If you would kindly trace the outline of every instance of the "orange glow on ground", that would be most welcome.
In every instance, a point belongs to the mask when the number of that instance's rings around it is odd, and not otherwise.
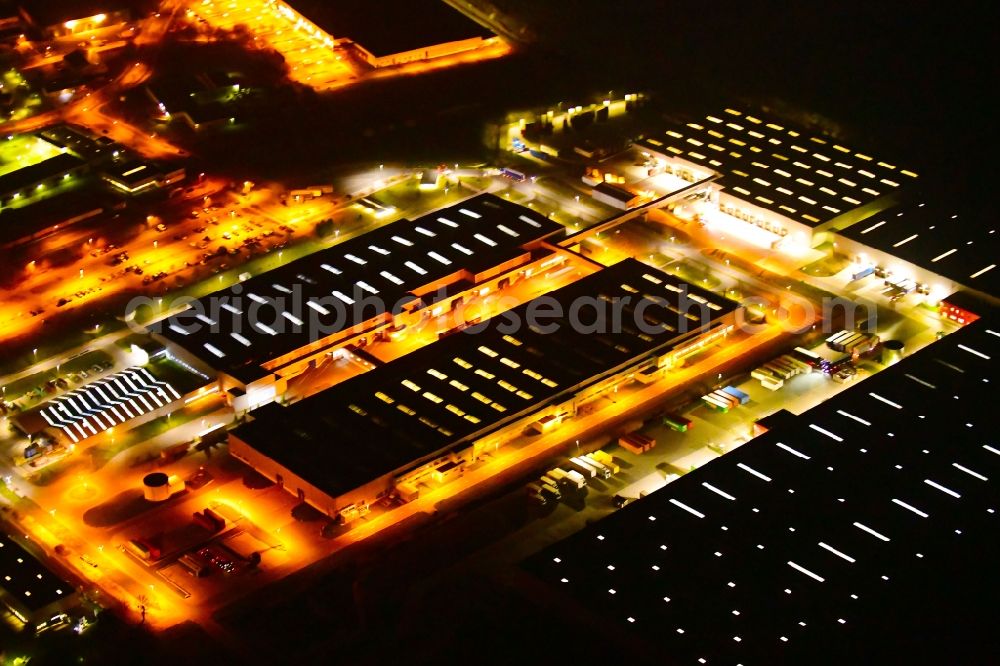
[[[352,84],[363,78],[384,78],[398,76],[414,75],[457,65],[501,57],[511,52],[511,47],[499,38],[489,40],[480,48],[449,56],[373,70],[363,63],[355,62],[348,52],[337,44],[336,40],[286,5],[265,0],[190,0],[186,16],[200,18],[213,28],[229,31],[240,25],[246,26],[258,48],[275,50],[283,56],[289,68],[290,79],[318,90],[332,90]],[[372,11],[379,11],[375,4]]]

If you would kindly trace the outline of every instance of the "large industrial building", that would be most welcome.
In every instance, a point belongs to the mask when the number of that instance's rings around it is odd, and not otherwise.
[[[823,137],[738,110],[728,108],[721,112],[688,122],[674,122],[663,134],[645,138],[635,143],[655,164],[652,170],[685,176],[685,180],[700,181],[714,174],[720,174],[707,188],[705,215],[720,213],[754,226],[756,233],[766,235],[774,248],[788,243],[810,247],[819,237],[815,235],[831,228],[845,228],[895,203],[898,189],[918,177],[914,172],[887,163]]]
[[[565,228],[542,215],[487,193],[412,221],[399,220],[201,299],[187,312],[164,321],[160,333],[177,356],[185,356],[196,367],[207,365],[218,370],[222,386],[239,412],[267,403],[286,390],[287,380],[315,366],[337,350],[349,346],[362,347],[399,330],[458,307],[467,298],[504,288],[566,260],[555,247],[543,244]]]
[[[395,492],[404,499],[414,497],[422,480],[443,477],[502,445],[535,423],[555,424],[641,375],[649,381],[686,357],[727,336],[734,328],[737,304],[630,258],[496,316],[474,328],[445,337],[405,356],[289,406],[273,404],[254,412],[253,420],[230,433],[230,452],[330,516],[352,505],[368,503]]]
[[[134,10],[140,11],[156,5],[146,0],[46,0],[42,2],[22,2],[20,6],[21,15],[28,25],[46,39],[72,38],[95,30],[117,29],[128,21]]]
[[[1000,255],[1000,241],[996,222],[982,214],[972,214],[930,203],[921,202],[890,208],[860,223],[838,231],[835,238],[838,252],[848,255],[854,262],[858,274],[868,267],[875,267],[891,281],[910,289],[917,285],[926,285],[934,303],[960,289],[973,291],[984,297],[1000,294],[1000,271],[996,270]]]
[[[0,602],[23,623],[34,626],[73,606],[80,599],[74,586],[52,571],[16,540],[0,532]]]
[[[373,5],[365,0],[338,0],[332,3],[321,0],[290,0],[288,4],[327,34],[334,36],[341,42],[350,40],[360,57],[373,67],[385,67],[452,55],[476,49],[500,39],[489,31],[442,0],[389,0]]]
[[[88,164],[75,156],[67,153],[63,153],[0,176],[0,208],[10,205],[21,199],[31,197],[48,187],[58,186],[64,181],[87,170]]]
[[[654,660],[686,664],[858,663],[834,658],[856,645],[884,645],[889,656],[895,641],[911,642],[915,633],[898,617],[917,618],[921,625],[955,629],[948,605],[935,605],[939,595],[964,606],[963,594],[980,594],[990,555],[977,550],[985,544],[995,552],[1000,506],[1000,446],[988,405],[998,373],[993,359],[1000,358],[1000,327],[985,317],[798,416],[785,416],[763,435],[528,559],[524,567],[544,582],[545,598],[604,632]],[[968,652],[967,646],[941,644],[941,654]],[[867,655],[873,664],[892,661]]]

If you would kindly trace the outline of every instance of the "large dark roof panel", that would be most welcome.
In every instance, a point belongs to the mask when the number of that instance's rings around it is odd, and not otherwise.
[[[198,307],[204,318],[196,321],[189,315],[165,324],[161,333],[214,367],[239,376],[323,336],[310,331],[309,321],[314,320],[323,326],[325,335],[348,329],[374,316],[371,306],[361,311],[353,305],[373,296],[390,312],[397,304],[416,300],[412,293],[463,271],[473,274],[498,266],[526,252],[523,248],[564,229],[536,212],[487,193],[412,221],[402,219],[200,299]],[[251,312],[256,313],[256,323],[249,322]]]
[[[338,39],[348,38],[361,45],[372,54],[379,57],[449,42],[479,37],[491,37],[492,33],[441,0],[385,0],[375,3],[365,0],[289,0],[290,5],[329,34]]]
[[[669,347],[686,332],[700,329],[736,309],[736,304],[630,258],[494,318],[472,331],[455,334],[290,406],[270,405],[254,413],[254,420],[234,431],[241,440],[335,496],[490,432],[550,404],[558,403],[594,382]],[[592,304],[605,305],[610,318],[614,301],[622,304],[621,328],[590,326],[588,330],[575,330],[571,317],[586,325],[595,323]],[[634,323],[636,310],[647,319],[642,331]],[[549,316],[551,305],[557,305],[562,314]],[[572,304],[585,304],[575,316]],[[529,312],[540,314],[532,321]]]
[[[892,208],[839,232],[841,235],[952,280],[957,283],[990,295],[1000,295],[1000,271],[996,268],[1000,257],[1000,236],[995,219],[983,213],[969,213],[945,206],[921,203]]]
[[[683,663],[804,663],[788,657],[847,639],[846,631],[886,620],[879,609],[920,586],[956,557],[978,568],[974,542],[996,535],[1000,496],[994,479],[1000,476],[1000,451],[987,407],[1000,350],[1000,327],[984,319],[959,331],[746,444],[529,559],[524,567],[551,585],[553,591]],[[929,604],[927,614],[942,612]]]
[[[7,535],[0,532],[0,593],[5,592],[16,600],[19,604],[32,611],[39,610],[50,604],[67,597],[74,592],[74,587],[55,574],[16,541]]]
[[[727,109],[717,114],[709,114],[695,121],[673,123],[664,134],[645,138],[637,145],[667,156],[682,159],[723,175],[718,181],[730,195],[812,227],[887,195],[916,178],[915,173],[848,148],[829,138],[810,135],[805,131],[734,109]]]

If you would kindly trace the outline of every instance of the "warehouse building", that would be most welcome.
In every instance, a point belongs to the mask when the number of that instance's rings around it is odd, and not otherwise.
[[[622,210],[627,210],[637,205],[640,201],[641,197],[623,186],[607,182],[600,182],[592,189],[592,195],[594,199],[612,207]]]
[[[337,37],[338,41],[352,43],[358,55],[372,67],[384,67],[437,58],[474,50],[499,40],[495,35],[442,0],[386,0],[374,6],[365,0],[339,0],[333,3],[322,0],[289,0],[292,7],[325,33]]]
[[[287,380],[314,367],[336,351],[349,346],[361,348],[398,331],[459,307],[468,297],[504,289],[533,274],[566,261],[566,256],[543,242],[565,231],[563,227],[538,213],[486,193],[412,221],[400,220],[201,299],[188,311],[163,322],[158,333],[180,357],[216,368],[236,411],[245,411],[270,401],[287,389]]]
[[[22,2],[20,9],[21,15],[28,25],[46,39],[70,38],[96,30],[120,29],[127,23],[135,6],[152,4],[141,0],[47,0],[43,2]]]
[[[63,153],[39,162],[8,173],[0,176],[0,207],[9,205],[23,198],[31,197],[48,187],[55,187],[74,176],[84,172],[88,169],[87,163],[73,155],[67,153]]]
[[[937,303],[953,292],[964,289],[988,299],[1000,295],[1000,271],[996,268],[1000,257],[1000,241],[995,220],[983,214],[969,213],[938,205],[921,202],[890,208],[856,225],[833,230],[838,252],[845,254],[854,261],[854,274],[859,274],[872,267],[887,280],[911,291],[917,289],[928,292],[930,302]]]
[[[166,166],[147,161],[138,157],[134,158],[127,157],[121,160],[113,162],[102,170],[102,179],[121,192],[131,195],[135,195],[168,187],[183,180],[186,174],[185,167]]]
[[[230,452],[328,515],[395,493],[404,500],[415,497],[423,480],[440,479],[500,447],[534,423],[558,423],[653,368],[664,372],[682,359],[725,337],[733,330],[737,304],[630,258],[497,316],[472,330],[451,335],[290,406],[270,405],[254,413],[254,419],[230,433]]]
[[[899,189],[918,175],[841,145],[832,139],[822,137],[735,109],[727,108],[723,112],[685,123],[675,122],[662,134],[639,140],[635,145],[656,163],[652,170],[684,176],[689,180],[702,180],[714,172],[721,175],[707,189],[702,214],[710,220],[720,213],[754,227],[748,234],[767,234],[774,248],[790,244],[804,246],[815,245],[814,235],[832,227],[844,228],[893,204]]]
[[[19,620],[32,628],[69,609],[78,602],[79,598],[74,586],[52,571],[16,540],[0,532],[0,602]]]
[[[910,616],[936,627],[948,624],[949,609],[925,593],[929,588],[957,595],[975,592],[986,577],[980,545],[987,544],[995,553],[1000,505],[1000,452],[993,420],[983,402],[998,374],[994,359],[1000,358],[1000,328],[982,318],[800,415],[770,423],[766,433],[528,559],[523,566],[543,583],[549,600],[573,610],[651,657],[678,663],[858,663],[831,656],[850,649],[855,637],[868,631],[891,653],[896,645],[883,631],[894,627],[897,637],[909,643],[915,630],[893,624],[897,613],[909,613],[910,599],[918,600]],[[954,571],[973,588],[950,590]],[[889,663],[868,653],[863,661]],[[957,647],[945,643],[943,653]]]

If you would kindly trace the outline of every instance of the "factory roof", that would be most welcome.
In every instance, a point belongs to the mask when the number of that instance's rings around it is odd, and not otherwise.
[[[622,186],[602,181],[593,188],[595,193],[601,193],[624,203],[632,202],[638,196],[626,188]]]
[[[59,148],[68,150],[85,160],[91,162],[110,158],[115,151],[125,149],[108,137],[95,135],[86,130],[76,126],[63,124],[50,127],[38,132],[38,136],[49,143]]]
[[[996,534],[1000,500],[995,480],[1000,474],[1000,449],[987,405],[997,373],[993,358],[1000,358],[1000,328],[995,320],[974,323],[800,415],[792,424],[779,423],[763,435],[528,559],[523,566],[547,583],[555,595],[684,663],[807,663],[789,657],[789,650],[811,650],[849,640],[849,630],[864,631],[869,622],[886,622],[877,609],[920,588],[953,558],[977,566],[976,540]]]
[[[21,6],[29,15],[34,22],[41,26],[49,26],[75,20],[87,18],[110,12],[137,9],[144,9],[149,3],[142,0],[47,0],[43,2],[22,2]]]
[[[85,162],[74,156],[67,153],[63,153],[34,164],[0,176],[0,194],[14,193],[83,166]]]
[[[737,308],[736,304],[630,258],[493,318],[483,324],[442,339],[288,407],[272,405],[254,412],[254,421],[235,430],[236,437],[300,475],[333,497],[386,474],[399,472],[524,418],[549,404],[557,404],[590,385],[669,348]],[[612,315],[614,307],[621,307],[621,328],[616,330]],[[605,318],[597,319],[598,308]]]
[[[916,178],[917,174],[841,145],[833,139],[819,136],[734,109],[725,109],[722,113],[708,115],[695,121],[673,123],[664,134],[646,138],[638,142],[639,147],[673,158],[679,158],[723,175],[718,181],[728,193],[747,202],[812,227],[881,198]]]
[[[37,433],[48,427],[58,429],[75,443],[162,407],[180,398],[180,394],[170,383],[160,380],[143,367],[132,367],[87,384],[44,403],[15,417],[18,426],[29,435]]]
[[[442,0],[384,0],[375,6],[365,0],[338,0],[332,3],[321,0],[289,0],[291,6],[330,35],[338,39],[349,38],[377,57],[478,37],[486,38],[492,36],[491,32]]]
[[[993,217],[984,213],[969,213],[953,208],[921,202],[892,208],[840,231],[841,235],[947,278],[968,288],[995,296],[1000,295],[1000,271],[996,267],[1000,260],[1000,237],[996,233],[998,225]]]
[[[437,286],[467,280],[528,253],[526,248],[564,229],[542,215],[487,193],[413,220],[399,220],[201,299],[191,312],[166,321],[161,333],[214,367],[238,377],[258,371],[259,366],[317,340],[355,327],[381,314],[398,311],[406,304],[416,304]]]
[[[35,611],[66,597],[74,592],[73,586],[55,574],[19,543],[6,534],[0,532],[0,589],[30,611]]]

